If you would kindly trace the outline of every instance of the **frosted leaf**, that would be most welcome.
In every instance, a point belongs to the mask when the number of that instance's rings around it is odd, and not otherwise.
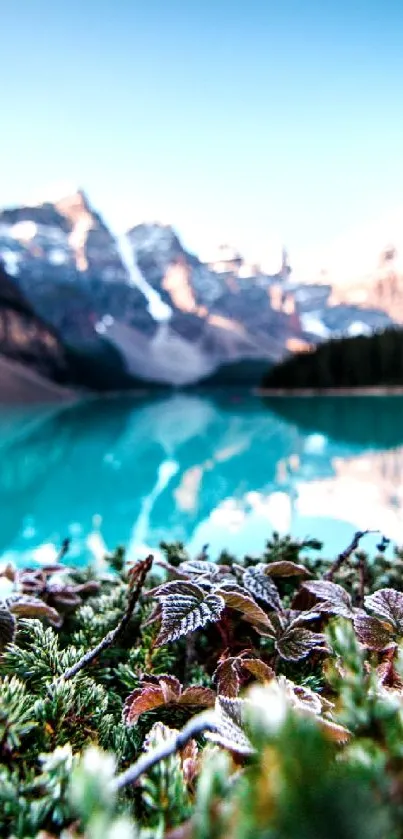
[[[250,741],[243,729],[243,721],[245,705],[245,701],[240,699],[224,697],[220,695],[216,699],[215,712],[217,731],[205,732],[206,738],[234,752],[241,754],[252,754],[254,750]]]
[[[15,617],[11,613],[5,606],[0,606],[0,652],[10,643],[13,641],[15,633],[16,623]]]
[[[269,605],[273,610],[281,610],[282,607],[279,593],[275,584],[265,573],[262,569],[264,565],[260,565],[256,567],[249,568],[244,572],[242,580],[244,587],[252,594]]]
[[[264,573],[272,577],[276,576],[283,577],[307,577],[311,575],[307,568],[305,566],[285,560],[268,563],[264,567]]]
[[[133,691],[126,700],[123,709],[123,720],[128,725],[134,725],[142,714],[161,706],[166,705],[161,687],[158,687],[149,685],[143,688],[139,688]]]
[[[403,633],[403,593],[390,588],[385,588],[379,590],[373,594],[366,597],[364,601],[366,608],[373,612],[377,615],[384,618],[392,623],[392,624],[399,633]]]
[[[364,613],[358,613],[354,619],[354,628],[358,639],[363,645],[369,649],[377,651],[385,651],[393,648],[397,645],[394,640],[394,631],[392,625],[373,616],[369,616]]]
[[[20,595],[16,595],[7,599],[7,606],[12,613],[20,617],[29,619],[40,618],[46,618],[50,624],[56,627],[60,627],[62,623],[62,618],[56,610],[40,599],[28,596]]]
[[[225,605],[224,599],[218,595],[205,593],[202,588],[191,583],[175,581],[160,587],[156,594],[160,601],[162,619],[160,633],[156,643],[160,645],[187,635],[206,626],[207,624],[217,622],[220,618]]]
[[[216,685],[219,693],[228,697],[237,697],[240,687],[240,679],[238,669],[239,658],[235,657],[230,657],[219,663],[213,675],[213,681]]]
[[[298,661],[306,657],[315,650],[328,651],[328,648],[325,636],[321,633],[315,633],[303,628],[291,628],[284,633],[276,642],[276,648],[281,658],[287,661]]]
[[[192,686],[184,690],[178,679],[168,675],[157,676],[152,676],[144,679],[140,687],[134,690],[126,699],[123,710],[123,721],[128,725],[134,725],[142,714],[160,707],[168,707],[172,709],[179,706],[198,709],[213,706],[216,696],[211,689],[199,686]]]
[[[227,585],[219,587],[216,591],[224,600],[227,606],[240,612],[243,619],[250,623],[259,629],[265,629],[268,634],[274,635],[274,630],[270,619],[260,606],[256,603],[254,599],[239,587]]]
[[[350,596],[343,587],[333,582],[320,580],[306,582],[303,584],[305,589],[316,596],[319,601],[317,608],[318,610],[332,614],[349,618],[353,613],[352,601]]]
[[[241,664],[242,668],[247,671],[259,681],[263,682],[270,681],[275,677],[274,671],[264,662],[258,658],[241,658]]]

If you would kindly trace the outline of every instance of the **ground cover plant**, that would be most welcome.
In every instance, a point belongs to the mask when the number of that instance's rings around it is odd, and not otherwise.
[[[214,561],[206,548],[198,558],[189,557],[181,544],[163,545],[164,558],[128,564],[121,548],[101,566],[75,569],[68,566],[68,543],[63,544],[57,564],[43,568],[1,568],[0,645],[0,836],[85,839],[328,839],[398,839],[403,836],[403,550],[386,551],[388,541],[380,537],[375,557],[363,552],[362,533],[356,533],[350,545],[334,559],[322,556],[320,543],[273,536],[261,557],[244,557],[242,561],[224,553]]]

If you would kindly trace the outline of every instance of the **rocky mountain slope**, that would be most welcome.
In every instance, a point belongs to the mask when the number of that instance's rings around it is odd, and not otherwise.
[[[231,370],[231,380],[236,380],[237,366],[253,378],[253,369],[259,377],[262,363],[269,365],[281,360],[288,354],[334,335],[369,331],[389,325],[403,314],[396,305],[395,287],[388,281],[388,290],[378,291],[379,277],[371,286],[372,292],[363,298],[350,289],[348,293],[322,281],[302,284],[295,282],[285,253],[277,274],[269,276],[255,265],[247,265],[240,254],[229,248],[222,249],[215,262],[205,263],[186,251],[172,227],[159,224],[141,224],[131,229],[126,237],[116,238],[81,190],[52,202],[3,210],[0,214],[0,255],[14,281],[29,300],[36,313],[54,328],[68,347],[92,359],[102,381],[105,349],[108,345],[120,370],[116,380],[121,387],[140,380],[181,387],[210,379],[225,381],[226,371]],[[108,387],[113,386],[113,362],[109,369]]]
[[[11,374],[12,369],[18,370],[10,362],[19,364],[19,369],[28,368],[32,374],[31,381],[37,381],[39,387],[40,379],[62,386],[69,383],[69,365],[65,350],[55,331],[41,319],[9,276],[0,261],[0,359],[9,363],[4,364],[0,376],[1,394],[3,398],[10,388]]]

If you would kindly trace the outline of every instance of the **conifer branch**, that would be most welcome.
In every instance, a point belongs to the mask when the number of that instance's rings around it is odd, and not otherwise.
[[[118,625],[112,630],[92,649],[86,652],[79,661],[65,671],[55,682],[58,683],[71,679],[85,667],[91,663],[106,649],[114,645],[119,638],[124,632],[132,616],[135,607],[138,601],[147,575],[151,568],[153,561],[153,556],[149,555],[146,559],[136,563],[129,573],[129,591],[126,609]]]
[[[114,786],[117,791],[124,787],[135,783],[141,775],[147,772],[156,764],[183,749],[190,740],[206,731],[218,731],[218,725],[215,713],[210,710],[197,715],[188,721],[182,729],[168,741],[163,743],[151,751],[144,754],[131,766],[115,778]]]

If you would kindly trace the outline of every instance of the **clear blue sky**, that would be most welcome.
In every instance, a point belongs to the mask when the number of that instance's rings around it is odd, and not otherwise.
[[[96,206],[113,224],[121,226],[142,216],[169,219],[194,249],[227,240],[256,249],[259,255],[280,235],[292,251],[324,243],[349,227],[400,203],[403,198],[403,0],[152,0],[4,0],[1,10],[0,93],[0,204],[22,202],[53,182],[67,179],[83,186]]]

